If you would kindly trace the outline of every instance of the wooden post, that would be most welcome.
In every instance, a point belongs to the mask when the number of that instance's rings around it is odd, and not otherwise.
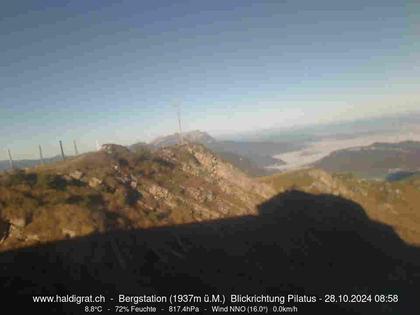
[[[14,170],[14,163],[11,153],[10,149],[7,149],[8,153],[10,166],[11,170]]]
[[[42,165],[45,165],[44,158],[43,159],[43,154],[41,145],[39,145],[39,149],[40,161]]]
[[[75,154],[76,156],[79,155],[78,148],[77,147],[76,140],[73,141]]]
[[[61,139],[59,142],[61,151],[62,159],[65,160],[65,157],[63,147]]]

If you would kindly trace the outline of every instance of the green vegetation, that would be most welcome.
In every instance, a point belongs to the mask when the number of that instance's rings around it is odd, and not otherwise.
[[[320,193],[337,194],[343,197],[358,203],[365,209],[369,217],[380,222],[393,226],[401,238],[412,244],[420,245],[420,213],[417,208],[420,203],[420,181],[414,176],[401,181],[393,182],[369,180],[362,179],[350,173],[342,173],[331,175],[322,176],[323,172],[319,170],[319,177],[311,175],[311,170],[302,170],[288,173],[274,175],[262,178],[260,180],[271,185],[278,191],[282,191],[295,189],[306,191],[312,193]],[[328,177],[326,181],[324,177]]]

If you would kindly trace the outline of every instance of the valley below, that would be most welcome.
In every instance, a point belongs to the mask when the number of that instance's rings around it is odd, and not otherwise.
[[[346,149],[351,149],[356,150],[359,148],[369,146],[375,143],[398,143],[404,141],[420,141],[420,130],[413,129],[407,132],[394,132],[381,134],[363,135],[349,135],[337,137],[329,136],[323,139],[307,143],[304,148],[297,150],[275,155],[273,157],[285,162],[283,165],[277,165],[269,166],[269,168],[285,171],[296,170],[301,168],[310,167],[317,162],[327,157],[333,152]]]

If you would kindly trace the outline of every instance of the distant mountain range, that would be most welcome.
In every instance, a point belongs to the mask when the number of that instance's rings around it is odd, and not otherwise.
[[[420,142],[412,141],[407,141],[398,143],[375,143],[369,146],[352,148],[335,151],[326,157],[312,165],[330,172],[349,172],[365,178],[373,178],[395,180],[410,176],[420,171]]]
[[[373,117],[348,121],[340,121],[325,123],[319,123],[312,125],[308,125],[285,128],[272,128],[254,131],[240,135],[236,135],[233,139],[239,141],[243,139],[247,141],[251,139],[257,141],[275,141],[278,139],[283,139],[283,141],[305,142],[305,143],[323,140],[327,138],[341,139],[352,138],[356,135],[365,136],[375,134],[394,133],[398,133],[404,130],[419,130],[418,127],[420,124],[420,111],[396,114],[379,117]]]

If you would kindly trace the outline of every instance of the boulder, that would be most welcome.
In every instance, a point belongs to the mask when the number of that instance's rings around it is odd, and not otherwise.
[[[83,172],[82,172],[78,170],[71,172],[69,175],[72,179],[77,180],[81,180],[84,175]]]
[[[132,189],[136,190],[138,185],[138,184],[136,180],[132,180],[134,181],[131,181],[130,186]]]
[[[14,226],[15,227],[20,228],[24,228],[27,224],[27,220],[23,217],[14,217],[9,219],[10,224]]]
[[[96,188],[102,184],[102,180],[99,179],[95,177],[93,177],[89,179],[88,185],[92,188]]]
[[[29,241],[40,241],[40,237],[36,234],[27,234],[26,236],[26,240]]]

